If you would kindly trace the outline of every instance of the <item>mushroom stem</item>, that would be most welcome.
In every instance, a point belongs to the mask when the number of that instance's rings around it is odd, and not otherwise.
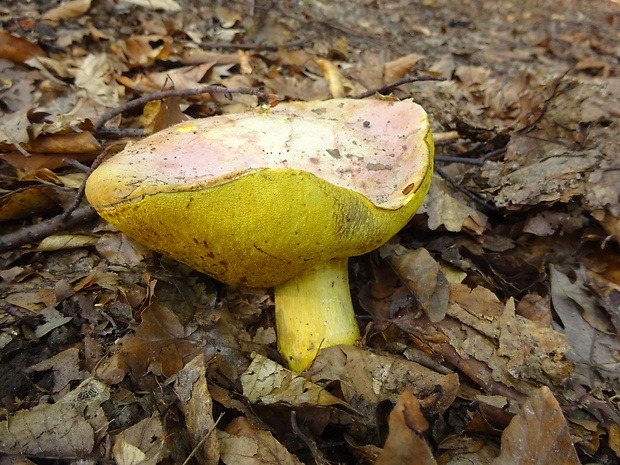
[[[349,287],[347,258],[334,260],[318,265],[296,277],[275,287],[275,309],[278,349],[284,357],[292,371],[301,372],[310,366],[319,349],[341,344],[353,345],[360,336],[359,328],[354,314]]]

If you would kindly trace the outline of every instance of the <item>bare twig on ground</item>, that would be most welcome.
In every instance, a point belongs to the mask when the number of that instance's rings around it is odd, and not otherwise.
[[[435,160],[440,162],[469,164],[473,165],[482,166],[484,162],[495,156],[506,152],[506,146],[498,149],[491,151],[484,155],[480,157],[474,158],[468,158],[460,156],[453,156],[439,155],[435,156]]]
[[[110,145],[100,154],[97,157],[93,162],[90,168],[74,160],[70,159],[64,160],[64,164],[75,167],[87,173],[87,175],[76,193],[76,195],[72,203],[62,215],[65,221],[68,220],[71,215],[81,204],[85,193],[86,183],[91,172],[103,162],[110,152],[115,147],[114,145]]]
[[[253,89],[247,88],[228,88],[221,86],[208,86],[203,88],[178,90],[173,89],[152,93],[135,99],[125,103],[105,113],[95,124],[95,130],[102,133],[119,133],[118,129],[105,128],[104,125],[110,120],[120,114],[128,110],[138,108],[153,100],[160,100],[172,97],[183,97],[215,93],[223,93],[228,99],[232,99],[232,95],[236,93],[239,94],[254,95],[262,98],[276,100],[277,96]],[[133,135],[139,135],[142,133],[135,130],[131,130]],[[127,130],[122,130],[123,135],[127,135]]]
[[[377,93],[383,94],[392,90],[400,86],[405,84],[414,82],[431,81],[445,81],[446,79],[441,77],[431,76],[407,76],[392,82],[366,91],[358,95],[350,98],[361,99],[369,97]]]
[[[295,40],[284,43],[280,45],[275,45],[255,43],[241,43],[219,42],[202,42],[201,47],[206,49],[210,49],[214,48],[223,49],[248,50],[259,50],[276,51],[280,48],[289,49],[298,48],[303,46],[308,42],[305,38],[300,40]]]
[[[435,167],[435,171],[443,178],[447,181],[456,189],[469,197],[474,201],[482,206],[487,209],[496,212],[501,210],[499,208],[489,203],[484,199],[465,188],[456,183],[448,174],[439,167]]]
[[[26,244],[40,240],[62,229],[69,228],[94,219],[98,216],[95,210],[89,205],[78,208],[65,218],[65,213],[61,214],[37,224],[21,228],[17,231],[5,235],[0,237],[0,254]]]

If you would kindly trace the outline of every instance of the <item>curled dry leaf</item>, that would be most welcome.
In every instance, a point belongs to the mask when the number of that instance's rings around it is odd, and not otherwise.
[[[501,455],[492,463],[496,465],[580,465],[579,460],[571,439],[567,422],[557,401],[547,386],[542,388],[524,404],[519,413],[504,431],[501,443]]]
[[[53,213],[58,211],[61,201],[58,188],[44,185],[37,185],[17,190],[15,190],[1,197],[0,198],[0,222],[9,221],[29,217],[34,215],[47,214]]]
[[[330,92],[332,98],[342,98],[346,96],[345,85],[345,79],[337,66],[330,61],[325,59],[316,59],[316,62],[328,84]]]
[[[293,455],[268,431],[254,427],[246,417],[237,417],[231,421],[225,432],[218,431],[222,461],[227,465],[301,465],[302,463]]]
[[[72,0],[61,4],[57,7],[47,11],[41,18],[42,21],[49,24],[55,25],[61,20],[69,20],[81,16],[90,8],[91,0]]]
[[[98,240],[97,237],[85,235],[54,235],[44,238],[35,250],[39,252],[44,251],[50,251],[83,247],[86,246],[96,244]]]
[[[164,433],[162,424],[157,414],[149,418],[146,418],[135,425],[123,431],[114,437],[114,445],[112,451],[117,464],[120,465],[155,465],[167,456],[168,452],[164,440]]]
[[[435,175],[429,191],[418,213],[426,213],[428,216],[428,225],[430,229],[435,230],[443,225],[448,231],[455,232],[459,232],[464,229],[470,230],[480,235],[488,227],[488,223],[486,215],[471,207],[465,202],[460,194],[451,189],[447,182]]]
[[[155,10],[159,10],[171,12],[180,11],[182,7],[174,0],[122,0],[122,2],[139,6],[145,8]]]
[[[339,382],[345,400],[357,411],[366,416],[368,422],[372,424],[376,418],[376,409],[379,403],[386,400],[397,401],[396,393],[408,388],[413,389],[422,400],[432,395],[433,399],[426,407],[431,414],[441,413],[453,403],[459,386],[458,376],[456,373],[444,375],[438,373],[417,363],[390,356],[382,356],[360,348],[341,345],[321,350],[312,367],[305,375],[316,383],[331,380]]]
[[[260,402],[265,405],[274,404],[280,404],[298,407],[309,406],[328,406],[339,405],[350,408],[347,404],[319,386],[292,372],[273,361],[259,354],[254,353],[252,363],[241,376],[241,383],[243,387],[243,392],[250,402]]]
[[[37,45],[23,38],[14,36],[4,31],[0,31],[0,58],[11,61],[15,63],[24,64],[28,59],[39,56],[44,56],[45,52]]]
[[[204,344],[198,333],[191,329],[186,330],[177,316],[168,308],[154,301],[142,312],[142,321],[134,335],[128,335],[121,341],[122,347],[121,355],[124,363],[128,365],[134,377],[138,378],[149,372],[165,376],[171,376],[177,373],[184,366],[186,361],[200,351]]]
[[[54,374],[54,392],[59,392],[67,386],[69,382],[82,379],[80,367],[79,352],[78,348],[72,347],[54,356],[25,369],[25,373],[29,373],[49,370],[53,370]]]
[[[196,456],[201,464],[212,465],[217,465],[219,458],[219,444],[215,432],[215,422],[212,415],[213,402],[207,386],[205,371],[204,357],[201,353],[191,361],[177,374],[174,389],[181,403],[181,409],[185,416],[185,423],[192,440],[192,446],[197,449]]]
[[[29,410],[21,410],[7,420],[0,422],[0,452],[11,454],[50,458],[83,457],[91,453],[95,442],[95,428],[105,432],[108,422],[99,405],[109,399],[109,391],[106,385],[91,378],[85,381],[54,404],[40,404]]]
[[[413,394],[410,389],[406,389],[401,395],[396,405],[389,416],[389,434],[386,440],[383,450],[377,459],[374,465],[437,465],[433,455],[423,435],[429,428],[429,424],[422,414],[419,402]]]
[[[532,380],[544,384],[559,385],[572,374],[572,365],[565,357],[568,346],[565,335],[542,324],[528,320],[515,313],[515,306],[512,298],[504,305],[490,290],[479,287],[472,290],[465,285],[453,284],[448,315],[453,318],[444,320],[436,325],[446,336],[450,345],[465,359],[471,358],[484,362],[492,371],[494,380],[516,388],[520,392],[528,394],[534,389]]]
[[[75,408],[59,403],[54,404],[40,404],[29,410],[20,410],[8,420],[0,422],[0,452],[11,454],[23,454],[35,457],[81,457],[91,453],[94,445],[94,431],[90,425]]]
[[[407,288],[414,296],[431,322],[441,321],[445,316],[448,305],[450,290],[449,284],[438,264],[426,249],[421,248],[416,250],[395,250],[390,259],[395,271],[402,280]]]

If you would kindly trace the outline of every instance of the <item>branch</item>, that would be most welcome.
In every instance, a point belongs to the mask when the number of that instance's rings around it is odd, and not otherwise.
[[[12,250],[22,245],[34,242],[44,238],[60,230],[78,225],[84,222],[90,221],[98,217],[96,211],[90,206],[84,206],[75,210],[68,216],[63,213],[52,218],[37,224],[21,228],[17,231],[5,235],[0,237],[0,253]]]
[[[234,93],[240,94],[253,95],[267,99],[275,100],[279,97],[273,94],[268,94],[254,89],[246,88],[228,88],[221,86],[208,86],[203,88],[178,90],[173,89],[152,93],[127,102],[105,113],[95,124],[95,130],[102,133],[109,132],[118,132],[114,129],[108,129],[104,127],[107,122],[118,115],[128,110],[138,108],[153,100],[160,100],[171,97],[180,97],[217,93],[223,93],[230,101]]]
[[[392,90],[400,86],[408,83],[426,81],[445,81],[446,79],[441,77],[429,76],[408,76],[386,84],[366,91],[358,95],[350,98],[357,99],[361,99],[369,97],[377,93],[383,94]]]

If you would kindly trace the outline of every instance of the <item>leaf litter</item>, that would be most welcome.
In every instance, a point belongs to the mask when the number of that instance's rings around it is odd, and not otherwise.
[[[130,100],[163,89],[190,89],[213,85],[259,89],[283,99],[303,100],[350,97],[410,75],[430,73],[447,79],[440,83],[411,82],[391,90],[396,98],[413,98],[429,111],[440,156],[474,160],[492,153],[483,163],[438,162],[452,183],[437,176],[419,215],[384,248],[351,262],[353,291],[364,336],[358,347],[325,348],[308,371],[299,377],[284,368],[275,344],[273,300],[269,290],[229,288],[136,245],[99,219],[56,230],[41,242],[4,247],[0,255],[0,400],[0,451],[18,459],[113,460],[117,463],[409,463],[592,463],[615,463],[620,453],[618,378],[620,312],[618,98],[620,88],[617,26],[620,14],[615,2],[594,0],[585,11],[578,2],[494,2],[494,8],[481,10],[475,2],[362,2],[352,11],[349,2],[284,4],[265,2],[117,1],[74,0],[54,6],[22,1],[0,8],[4,28],[0,36],[0,227],[4,235],[41,223],[68,207],[84,176],[77,163],[90,164],[103,149],[124,144],[129,137],[99,133],[94,129],[103,114]],[[117,127],[154,132],[182,120],[244,110],[262,102],[255,96],[208,94],[156,101],[116,116],[105,125],[113,134]]]

